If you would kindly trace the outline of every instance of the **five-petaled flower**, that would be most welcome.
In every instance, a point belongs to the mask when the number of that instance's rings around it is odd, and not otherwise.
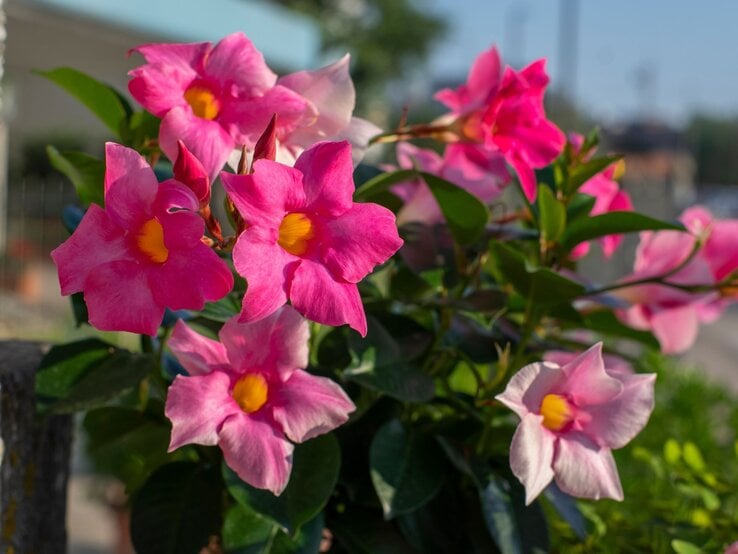
[[[537,190],[534,169],[544,167],[553,161],[563,149],[566,139],[563,133],[546,117],[543,104],[543,96],[549,80],[545,70],[545,59],[537,60],[518,72],[507,66],[503,71],[499,54],[495,46],[478,56],[471,68],[466,83],[454,90],[446,89],[439,91],[435,97],[450,109],[451,113],[443,117],[439,122],[453,122],[462,141],[482,144],[490,152],[501,152],[517,173],[524,193],[531,202],[535,199]]]
[[[89,323],[98,329],[124,331],[152,335],[156,334],[166,308],[201,310],[205,302],[219,300],[233,288],[233,276],[227,266],[214,251],[201,242],[205,225],[198,214],[199,204],[194,194],[183,184],[171,179],[159,184],[150,166],[136,151],[113,143],[106,143],[105,208],[92,204],[71,237],[50,254],[57,266],[62,295],[83,292],[89,313]]]
[[[235,316],[223,326],[219,334],[220,342],[201,336],[179,320],[169,341],[169,347],[189,374],[177,376],[168,391],[165,414],[172,422],[170,451],[186,444],[218,445],[223,452],[225,461],[244,481],[255,487],[267,489],[278,495],[285,489],[291,471],[293,446],[290,440],[299,443],[332,430],[345,422],[355,406],[338,384],[328,378],[314,376],[302,370],[308,363],[309,323],[288,305],[257,322],[239,323]]]
[[[293,168],[268,160],[257,160],[250,175],[220,174],[223,184],[247,226],[239,236],[233,251],[234,268],[247,280],[247,289],[243,299],[241,321],[254,321],[265,317],[290,300],[296,310],[311,320],[328,325],[348,324],[362,335],[366,335],[366,318],[357,285],[376,265],[384,262],[398,250],[402,243],[397,231],[394,214],[389,210],[374,203],[354,203],[352,199],[354,189],[351,147],[347,142],[323,142],[305,151],[297,160]]]
[[[604,497],[622,500],[623,492],[611,450],[623,447],[643,429],[653,409],[655,374],[631,374],[621,371],[609,371],[604,364],[601,351],[602,344],[598,343],[564,366],[549,362],[532,363],[524,367],[511,378],[504,392],[496,398],[517,414],[521,421],[513,437],[510,449],[511,470],[526,488],[526,504],[531,503],[554,478],[561,490],[573,496],[596,499]]]

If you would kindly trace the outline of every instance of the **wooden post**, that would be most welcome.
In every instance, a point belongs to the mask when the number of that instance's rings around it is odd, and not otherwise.
[[[36,414],[34,392],[36,371],[43,355],[42,346],[38,343],[23,341],[2,341],[0,345],[0,435],[3,443],[2,462],[0,466],[0,554],[53,554],[66,552],[66,495],[72,434],[72,416],[60,415],[41,417]]]

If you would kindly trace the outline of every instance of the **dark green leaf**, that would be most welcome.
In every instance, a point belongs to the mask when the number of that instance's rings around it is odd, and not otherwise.
[[[128,134],[130,134],[129,141],[130,145],[136,149],[145,152],[150,146],[151,141],[157,139],[159,134],[160,119],[145,111],[140,111],[132,114],[130,118]]]
[[[422,172],[420,174],[430,189],[439,205],[451,233],[458,243],[464,245],[472,243],[480,237],[483,233],[489,217],[488,210],[480,200],[465,190],[450,182],[428,173]]]
[[[82,292],[74,293],[70,296],[70,300],[72,307],[73,314],[76,326],[79,327],[83,324],[88,323],[88,313],[86,304],[84,300],[84,296]]]
[[[337,481],[340,464],[340,449],[335,438],[331,434],[321,436],[296,446],[294,452],[292,472],[287,487],[279,497],[268,491],[257,489],[245,483],[227,466],[223,464],[223,473],[229,492],[238,502],[275,521],[289,534],[296,532],[301,526],[316,516],[324,507],[333,491]]]
[[[593,158],[584,164],[579,166],[573,170],[569,172],[567,191],[570,195],[574,193],[591,178],[622,158],[619,154],[614,156],[605,156]]]
[[[161,467],[153,474],[134,498],[131,515],[131,539],[138,554],[197,554],[208,544],[210,536],[219,534],[221,524],[221,495],[222,487],[216,467],[205,468],[194,462],[174,462]]]
[[[372,481],[383,508],[385,517],[389,519],[399,514],[409,513],[428,502],[442,487],[444,466],[441,461],[443,455],[438,446],[432,438],[415,432],[406,430],[398,420],[392,420],[383,426],[375,435],[370,448],[370,465]]]
[[[544,494],[554,507],[558,513],[569,525],[579,539],[585,541],[587,534],[586,524],[583,516],[573,498],[560,490],[556,484],[554,482],[545,489]]]
[[[572,198],[567,208],[567,220],[570,224],[575,220],[579,218],[588,216],[592,210],[596,201],[595,197],[585,194],[578,193]]]
[[[72,182],[81,203],[85,207],[93,203],[104,206],[104,181],[105,165],[103,161],[81,152],[67,152],[61,153],[52,146],[47,146],[46,151],[52,166],[67,177]]]
[[[522,548],[508,482],[492,475],[484,487],[479,491],[483,514],[489,531],[502,554],[522,554]]]
[[[204,309],[197,315],[210,320],[224,323],[241,311],[241,307],[240,302],[236,296],[231,293],[220,300],[206,303]]]
[[[117,348],[96,338],[80,341],[52,348],[44,358],[36,378],[36,390],[38,406],[41,411],[49,410],[58,413],[68,413],[98,407],[132,389],[156,367],[155,360],[151,355],[140,354]]]
[[[374,317],[368,317],[368,332],[365,339],[359,339],[353,333],[350,340],[352,355],[352,363],[343,374],[345,378],[403,401],[423,402],[431,399],[435,393],[435,386],[432,378],[413,363],[403,353],[398,343]]]
[[[121,95],[114,89],[77,70],[67,67],[63,67],[47,71],[39,71],[38,74],[45,77],[64,89],[82,103],[96,115],[115,135],[119,135],[122,124],[127,118],[131,111],[130,107]]]
[[[118,407],[106,407],[88,412],[84,420],[84,427],[87,433],[87,452],[99,470],[117,477],[125,483],[128,491],[133,491],[140,487],[153,470],[169,460],[167,449],[170,437],[170,426],[159,417],[128,408]]]
[[[541,234],[544,240],[549,241],[556,241],[564,231],[566,224],[566,207],[559,201],[558,201],[549,187],[545,185],[539,185],[537,199],[539,210],[539,223]]]
[[[566,249],[571,249],[580,243],[608,235],[643,231],[648,230],[669,230],[684,231],[684,227],[680,224],[667,222],[655,219],[636,212],[615,211],[586,218],[580,218],[570,224],[564,233],[560,242]]]
[[[279,531],[278,526],[269,519],[259,514],[249,507],[241,504],[235,504],[227,511],[222,531],[223,545],[227,553],[240,554],[259,554],[268,552],[268,546]]]
[[[386,174],[386,172],[379,168],[365,163],[360,163],[354,170],[353,178],[357,188],[358,187],[366,183],[372,179],[379,177],[381,175]]]
[[[388,190],[393,185],[406,181],[410,181],[419,177],[418,172],[414,170],[399,170],[394,172],[382,173],[370,179],[357,188],[354,194],[355,201],[365,201],[377,194]]]
[[[382,520],[377,511],[368,510],[359,506],[352,506],[350,509],[328,521],[330,528],[341,547],[351,554],[410,554],[416,552],[402,537],[394,526]]]

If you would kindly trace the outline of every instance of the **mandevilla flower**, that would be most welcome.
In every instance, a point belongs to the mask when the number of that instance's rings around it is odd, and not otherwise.
[[[205,302],[219,299],[227,294],[233,286],[233,276],[226,265],[215,252],[201,242],[205,225],[197,213],[199,204],[193,193],[184,185],[174,180],[158,183],[153,171],[144,159],[134,150],[112,143],[106,143],[105,208],[92,204],[71,237],[51,253],[58,270],[62,295],[83,292],[88,309],[90,325],[102,330],[113,330],[155,335],[164,315],[165,308],[201,310]]]
[[[160,147],[171,160],[177,159],[177,140],[182,140],[187,147],[203,164],[212,180],[223,166],[234,148],[241,145],[253,146],[273,115],[277,112],[279,128],[289,132],[309,111],[310,120],[314,118],[306,99],[296,92],[277,84],[277,77],[265,63],[263,56],[243,33],[234,33],[224,38],[214,46],[208,42],[184,44],[148,44],[132,49],[144,56],[147,64],[132,70],[129,91],[142,106],[156,116],[162,118],[159,137]]]
[[[604,497],[623,500],[623,492],[611,450],[623,447],[639,433],[647,422],[654,407],[654,389],[655,374],[632,374],[609,370],[604,364],[601,351],[602,344],[598,343],[563,366],[550,362],[540,362],[527,365],[511,378],[505,391],[496,398],[517,414],[521,421],[513,437],[510,449],[511,470],[526,488],[526,504],[531,503],[553,479],[563,492],[573,496],[596,499]]]
[[[247,280],[248,286],[243,301],[241,321],[254,321],[265,317],[290,300],[296,310],[311,320],[329,325],[348,324],[362,335],[366,334],[366,318],[357,285],[376,265],[384,262],[403,245],[397,231],[394,214],[384,207],[370,203],[353,203],[353,190],[351,148],[346,141],[319,143],[300,155],[293,168],[268,160],[257,160],[250,175],[221,174],[222,183],[248,227],[239,235],[233,251],[235,269]]]
[[[168,345],[190,376],[177,376],[168,391],[165,414],[173,422],[169,451],[186,444],[218,445],[223,452],[225,461],[244,481],[255,487],[267,489],[278,495],[284,490],[291,472],[293,445],[289,440],[298,443],[328,432],[344,423],[355,406],[338,384],[328,378],[314,376],[302,370],[308,363],[308,323],[287,305],[256,323],[239,323],[236,316],[225,323],[219,334],[221,343],[201,336],[179,320],[169,341]]]
[[[436,175],[450,181],[474,195],[484,203],[488,203],[499,197],[504,187],[510,179],[501,154],[487,155],[481,152],[479,145],[465,144],[454,144],[448,145],[442,157],[432,150],[423,149],[405,142],[397,144],[397,155],[399,166],[405,169],[413,168]],[[438,203],[429,188],[421,179],[400,183],[392,187],[392,191],[405,202],[398,214],[397,219],[398,225],[409,222],[418,222],[426,224],[435,224],[444,220]]]
[[[616,180],[618,173],[622,173],[623,161],[611,165],[585,182],[578,190],[582,193],[595,197],[595,203],[590,213],[593,216],[615,211],[632,211],[633,207],[630,195],[622,189]],[[622,234],[605,235],[599,240],[604,255],[607,259],[612,256],[624,239]],[[589,252],[590,246],[589,242],[579,243],[571,252],[570,257],[574,260],[582,258]],[[584,141],[583,136],[572,132],[569,138],[575,152],[579,151]]]
[[[501,152],[516,171],[526,197],[531,201],[535,199],[537,191],[534,169],[544,167],[554,160],[562,150],[566,141],[564,134],[546,117],[543,104],[543,96],[549,80],[545,70],[545,59],[538,60],[518,72],[507,66],[503,72],[500,57],[495,46],[478,56],[471,68],[466,82],[455,90],[445,89],[438,92],[434,97],[453,111],[439,121],[454,122],[462,141],[483,144],[488,152]]]

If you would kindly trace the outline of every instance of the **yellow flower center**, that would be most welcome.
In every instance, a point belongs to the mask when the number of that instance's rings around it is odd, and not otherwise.
[[[162,225],[155,217],[143,223],[136,236],[136,242],[139,250],[155,263],[164,263],[168,258],[169,251],[164,243],[164,234]]]
[[[257,411],[266,403],[268,392],[268,386],[266,380],[259,374],[247,374],[239,379],[236,383],[231,393],[233,398],[245,413],[252,413]]]
[[[462,134],[464,139],[474,142],[482,142],[484,138],[482,123],[482,114],[478,112],[474,112],[465,118],[462,123]]]
[[[278,243],[284,250],[294,255],[301,255],[306,252],[310,241],[314,235],[314,230],[312,222],[305,214],[299,213],[290,213],[285,216],[280,225]]]
[[[211,90],[203,86],[193,85],[186,90],[184,94],[185,99],[192,109],[193,113],[198,117],[208,120],[212,120],[217,117],[220,109],[220,103]]]
[[[572,407],[565,397],[555,394],[548,394],[543,399],[540,409],[540,413],[543,417],[543,426],[553,431],[560,431],[573,420],[574,412]]]

